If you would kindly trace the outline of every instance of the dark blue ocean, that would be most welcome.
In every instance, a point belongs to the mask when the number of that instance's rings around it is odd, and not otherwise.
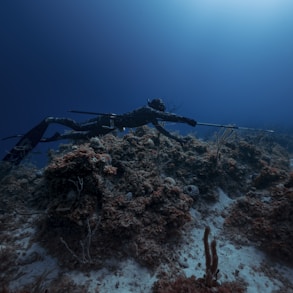
[[[289,0],[151,0],[143,1],[115,0],[96,0],[78,1],[74,0],[26,1],[2,0],[0,4],[0,32],[1,36],[0,57],[1,82],[0,93],[1,97],[0,136],[4,137],[17,134],[23,134],[47,116],[68,117],[81,121],[93,117],[69,113],[69,109],[122,114],[144,105],[148,99],[159,97],[163,98],[169,111],[205,122],[274,129],[281,132],[292,132],[293,126],[292,112],[293,106],[293,1]],[[167,128],[185,134],[192,132],[197,135],[205,135],[208,127],[167,124]],[[55,146],[51,143],[36,146],[34,160],[41,161],[47,149]],[[0,141],[1,157],[16,143],[17,139]],[[49,127],[47,136],[58,130],[63,131],[62,127]]]

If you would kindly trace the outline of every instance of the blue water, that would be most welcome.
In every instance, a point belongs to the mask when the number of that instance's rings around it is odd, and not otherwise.
[[[202,122],[223,123],[232,123],[243,126],[281,129],[292,129],[293,83],[293,1],[289,0],[150,0],[146,1],[110,0],[15,1],[3,0],[0,4],[0,26],[1,38],[0,55],[1,81],[0,136],[2,137],[25,132],[46,116],[66,116],[79,120],[87,120],[88,116],[66,113],[70,109],[103,112],[123,113],[144,105],[148,98],[160,97],[164,99],[168,109]],[[15,140],[0,142],[1,156],[15,144]],[[184,132],[195,131],[188,126],[167,126]],[[195,130],[199,134],[204,128],[198,126]],[[51,127],[48,134],[54,131]]]

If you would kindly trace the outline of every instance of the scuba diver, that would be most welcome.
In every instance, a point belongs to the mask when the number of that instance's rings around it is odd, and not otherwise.
[[[170,122],[186,123],[194,127],[197,123],[195,120],[167,112],[165,112],[166,108],[162,99],[154,99],[150,101],[149,100],[147,105],[130,112],[121,115],[86,112],[78,111],[70,111],[78,113],[94,114],[98,116],[81,123],[79,123],[69,118],[48,117],[43,120],[37,125],[25,134],[22,137],[19,141],[2,160],[12,163],[14,165],[18,165],[33,148],[40,142],[49,142],[64,139],[71,139],[75,140],[80,139],[88,139],[95,136],[104,135],[113,131],[116,129],[121,130],[125,128],[133,128],[152,123],[160,133],[183,144],[187,140],[173,135],[165,129],[163,127],[159,122],[163,121]],[[73,130],[61,134],[57,131],[52,137],[46,138],[42,138],[48,126],[52,123],[60,124],[72,129]]]

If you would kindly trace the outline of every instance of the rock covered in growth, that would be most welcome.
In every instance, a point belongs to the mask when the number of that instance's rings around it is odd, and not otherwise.
[[[109,154],[105,153],[97,153],[87,144],[72,148],[73,150],[61,156],[56,156],[46,168],[44,174],[49,211],[53,214],[59,214],[68,217],[74,222],[79,223],[92,215],[96,213],[96,207],[101,204],[103,193],[103,176],[111,176],[116,174],[116,168],[111,165],[111,158]]]
[[[191,137],[183,147],[179,144],[164,137],[158,137],[156,132],[145,126],[120,138],[110,135],[78,145],[74,145],[61,155],[52,156],[52,160],[44,172],[44,186],[47,196],[47,208],[50,216],[41,229],[47,233],[40,235],[51,239],[48,243],[52,252],[62,251],[59,257],[63,258],[64,264],[71,267],[74,262],[68,255],[64,258],[65,243],[60,241],[60,237],[70,246],[71,251],[81,252],[80,239],[87,239],[90,234],[90,244],[90,256],[83,261],[80,253],[72,258],[78,263],[89,263],[111,256],[132,256],[143,265],[154,266],[167,259],[171,250],[166,248],[168,241],[174,235],[180,236],[181,230],[190,219],[189,209],[195,196],[196,201],[214,198],[215,190],[220,187],[233,197],[241,192],[276,184],[286,177],[288,166],[286,153],[277,145],[266,146],[261,143],[240,138],[229,141],[221,141],[221,145],[201,141]],[[280,175],[274,177],[268,182],[263,174],[269,169]],[[262,181],[260,185],[255,184],[256,180]]]
[[[191,204],[197,211],[196,215],[204,217],[210,206],[206,203],[220,186],[230,197],[244,196],[235,201],[235,205],[227,215],[225,231],[248,238],[274,256],[292,262],[292,199],[293,175],[289,171],[289,156],[283,149],[272,141],[268,143],[263,138],[253,137],[237,137],[227,140],[227,136],[217,141],[206,142],[190,137],[183,146],[163,136],[158,136],[156,132],[145,126],[120,138],[108,135],[75,145],[69,144],[61,146],[58,152],[51,152],[51,161],[43,172],[23,165],[8,172],[5,166],[0,171],[0,220],[4,232],[0,236],[3,243],[8,243],[2,252],[0,266],[4,273],[0,277],[1,283],[7,284],[16,278],[16,274],[11,272],[18,264],[17,246],[11,246],[14,240],[9,239],[9,232],[15,230],[19,223],[26,223],[34,229],[38,220],[38,235],[32,241],[38,240],[39,244],[47,248],[49,255],[56,256],[60,265],[70,269],[82,270],[104,268],[113,269],[113,259],[132,257],[142,265],[155,269],[162,263],[166,262],[171,269],[170,276],[160,276],[153,288],[154,292],[224,292],[243,292],[240,284],[222,283],[217,288],[207,288],[202,278],[178,276],[181,271],[176,253],[181,248],[180,238],[182,234],[188,235],[188,229],[198,224],[186,225],[191,220],[190,211]],[[202,221],[200,217],[195,216],[194,221]]]
[[[226,226],[233,230],[233,226],[237,234],[247,238],[251,241],[258,244],[264,251],[274,258],[293,264],[293,252],[292,248],[293,238],[293,190],[291,186],[291,179],[289,179],[285,185],[280,184],[266,192],[258,192],[256,191],[247,193],[243,198],[238,199],[232,208],[229,212],[229,216],[226,220]]]
[[[137,145],[138,141],[135,137],[126,137],[123,141],[109,135],[103,143],[111,141],[107,146],[109,152],[99,153],[87,143],[75,147],[66,154],[55,156],[44,172],[44,184],[48,202],[47,207],[49,216],[41,227],[39,236],[45,241],[48,249],[59,258],[64,265],[72,267],[77,264],[93,265],[101,262],[103,258],[131,256],[145,266],[153,267],[168,259],[170,250],[166,249],[169,239],[180,236],[182,227],[192,219],[189,212],[192,202],[191,197],[185,194],[179,186],[166,183],[153,163],[146,160],[142,157],[144,150]],[[87,246],[88,255],[84,255],[84,246]],[[83,238],[82,248],[79,246]],[[66,258],[64,252],[67,248]]]

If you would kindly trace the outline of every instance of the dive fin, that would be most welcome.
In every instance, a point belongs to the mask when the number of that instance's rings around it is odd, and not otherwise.
[[[3,159],[3,161],[11,162],[12,164],[17,165],[21,162],[30,151],[38,144],[42,137],[48,126],[48,123],[44,120],[25,134],[22,137],[19,141],[8,153]]]

